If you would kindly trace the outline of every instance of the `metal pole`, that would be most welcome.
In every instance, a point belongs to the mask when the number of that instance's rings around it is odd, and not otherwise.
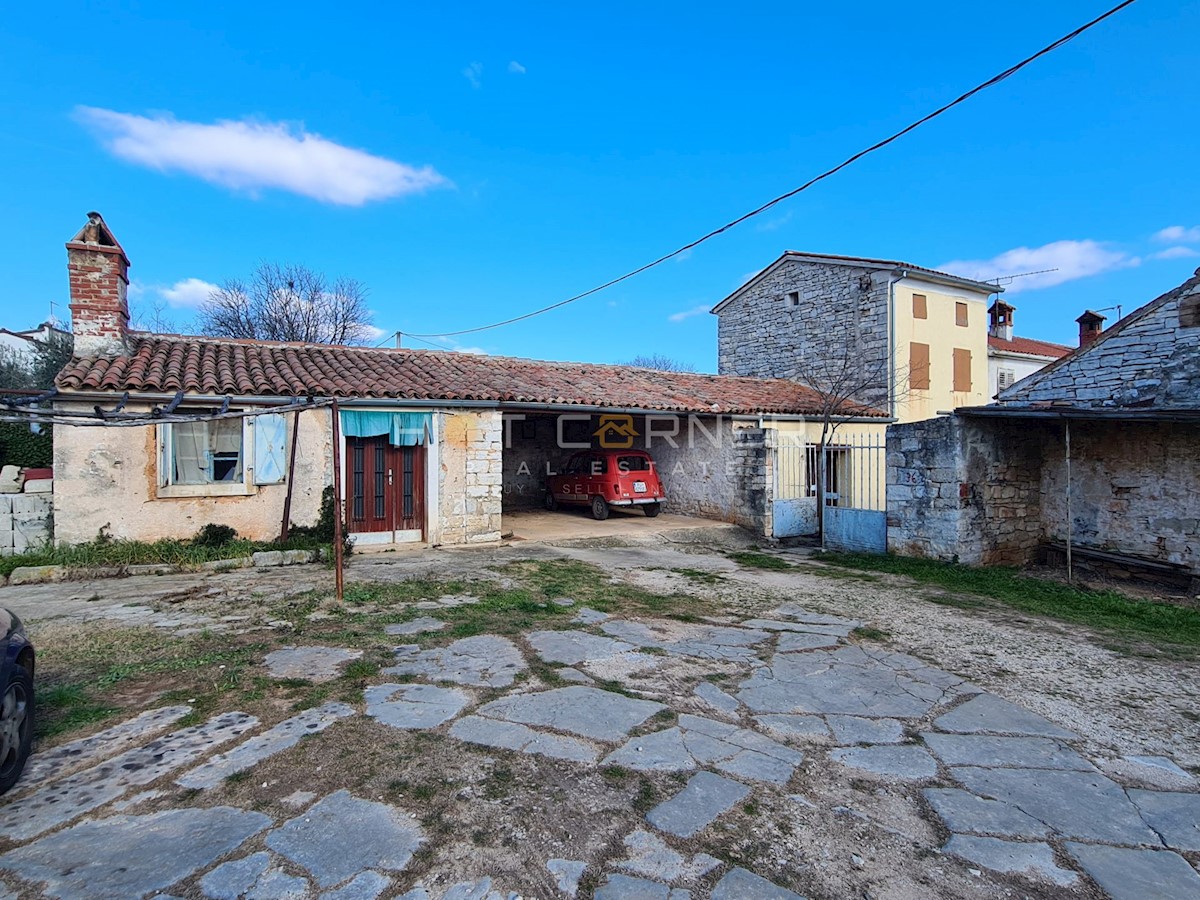
[[[291,506],[293,497],[295,462],[298,439],[300,412],[298,408],[294,414],[287,477],[287,485],[281,525],[280,542],[286,542],[289,535]]]
[[[334,518],[333,528],[335,575],[335,595],[339,606],[343,601],[343,545],[342,522],[342,492],[340,416],[337,398],[332,400],[332,454],[333,458]]]
[[[402,349],[402,332],[398,330],[395,333],[395,344],[397,349]]]
[[[1073,526],[1071,497],[1072,491],[1071,442],[1070,419],[1064,419],[1065,433],[1066,496],[1067,537],[1066,544],[1066,557],[1068,582],[1073,584],[1073,565],[1072,554]]]

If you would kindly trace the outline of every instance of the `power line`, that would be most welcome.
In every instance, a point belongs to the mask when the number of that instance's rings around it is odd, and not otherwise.
[[[396,331],[387,336],[385,339],[375,346],[375,348],[380,348],[400,336],[406,336],[412,338],[430,346],[451,352],[456,352],[454,348],[432,341],[426,339],[425,335],[415,335],[399,331]]]
[[[1117,5],[1014,65],[884,139],[859,152],[801,185],[775,198],[671,252],[609,281],[566,299],[530,312],[490,324],[462,330],[419,335],[406,333],[410,337],[417,338],[442,336],[449,337],[475,333],[500,327],[535,317],[578,301],[645,272],[715,237],[793,197],[868,155],[890,144],[924,124],[940,116],[979,93],[1003,81],[1040,58],[1056,50],[1093,27],[1131,5],[1136,0],[1125,0]]]

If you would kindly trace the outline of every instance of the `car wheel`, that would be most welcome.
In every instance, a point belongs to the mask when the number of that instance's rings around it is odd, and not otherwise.
[[[599,520],[604,520],[608,518],[609,514],[609,506],[603,497],[597,496],[592,498],[591,507],[591,511],[594,519]]]
[[[650,503],[643,506],[646,517],[652,518],[658,516],[661,510],[661,504],[657,503]]]
[[[551,491],[547,488],[544,498],[544,508],[549,511],[554,511],[559,507],[556,499]]]
[[[34,701],[32,677],[26,668],[18,666],[13,669],[9,683],[0,702],[0,794],[12,788],[19,778],[32,747]]]

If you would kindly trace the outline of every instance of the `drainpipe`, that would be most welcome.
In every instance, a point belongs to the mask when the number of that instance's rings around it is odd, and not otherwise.
[[[887,289],[888,295],[887,317],[888,321],[888,350],[887,354],[888,370],[888,380],[889,414],[892,419],[896,419],[896,387],[895,358],[895,293],[894,289],[897,281],[908,276],[907,270],[894,270],[889,276]]]

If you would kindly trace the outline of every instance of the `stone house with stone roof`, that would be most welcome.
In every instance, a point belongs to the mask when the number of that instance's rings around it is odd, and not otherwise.
[[[894,552],[979,563],[1022,563],[1048,557],[1099,570],[1120,577],[1137,576],[1200,588],[1200,272],[1129,315],[1108,330],[1089,336],[1084,345],[999,393],[998,404],[957,410],[954,415],[888,428],[888,544]],[[1095,320],[1081,317],[1085,329]]]
[[[55,540],[61,544],[93,540],[102,528],[114,537],[143,540],[189,537],[206,523],[226,524],[252,539],[278,536],[285,518],[302,525],[316,521],[323,489],[333,483],[336,459],[350,532],[359,544],[459,544],[497,541],[510,529],[505,517],[542,504],[544,479],[577,450],[592,448],[601,417],[619,416],[631,423],[637,446],[653,453],[666,489],[666,511],[739,524],[772,537],[773,443],[776,424],[805,420],[821,408],[823,402],[810,388],[786,379],[676,373],[619,366],[532,360],[436,351],[351,347],[144,333],[130,329],[127,299],[129,258],[100,214],[95,213],[67,245],[75,358],[59,373],[55,398]],[[848,402],[836,411],[839,422],[884,422],[885,412]]]

